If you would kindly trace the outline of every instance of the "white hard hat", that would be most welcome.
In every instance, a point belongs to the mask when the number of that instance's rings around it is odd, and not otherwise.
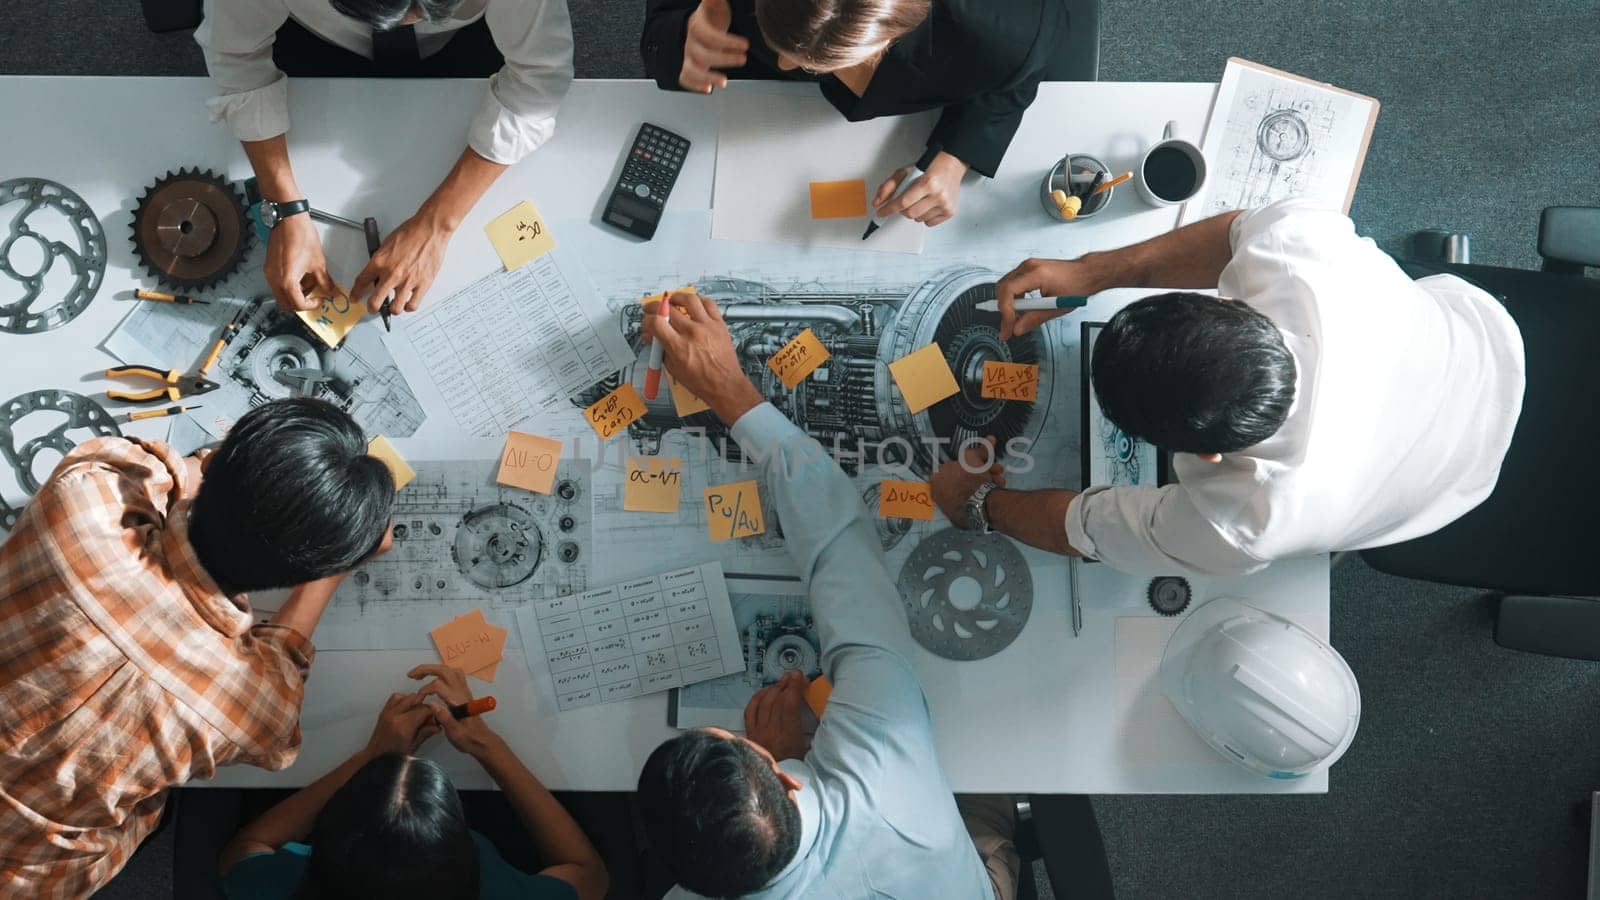
[[[1350,747],[1360,719],[1359,685],[1346,662],[1330,645],[1291,621],[1230,599],[1218,598],[1194,610],[1170,638],[1161,663],[1160,679],[1163,692],[1199,735],[1222,755],[1254,771],[1282,780],[1303,777],[1331,766]]]

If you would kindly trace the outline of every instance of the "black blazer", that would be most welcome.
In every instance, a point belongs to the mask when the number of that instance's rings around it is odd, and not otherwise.
[[[927,150],[917,164],[924,169],[940,151],[949,152],[986,177],[994,175],[1038,87],[1054,63],[1053,54],[1065,45],[1069,23],[1065,0],[933,0],[928,18],[890,47],[861,98],[833,76],[778,69],[776,54],[764,41],[754,15],[754,0],[731,0],[732,32],[750,40],[747,66],[727,72],[728,76],[817,81],[825,97],[851,122],[942,107],[943,112],[927,142]],[[647,73],[664,89],[678,90],[688,20],[700,0],[648,0],[641,49]]]

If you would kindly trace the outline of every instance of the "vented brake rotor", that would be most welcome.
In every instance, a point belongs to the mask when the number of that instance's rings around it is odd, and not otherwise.
[[[136,255],[150,274],[168,286],[181,289],[205,289],[221,281],[239,269],[252,239],[243,198],[237,194],[231,184],[209,170],[182,169],[158,179],[137,202],[133,217],[132,238]]]

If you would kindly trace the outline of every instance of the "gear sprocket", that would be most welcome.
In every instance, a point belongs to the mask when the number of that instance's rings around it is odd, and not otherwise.
[[[1174,616],[1184,611],[1191,601],[1192,589],[1187,579],[1179,576],[1159,576],[1152,579],[1147,588],[1147,597],[1152,609],[1164,616]]]
[[[207,169],[180,169],[157,179],[138,201],[133,213],[132,238],[135,254],[150,274],[169,287],[190,290],[208,289],[238,270],[253,240],[244,199],[227,180]]]

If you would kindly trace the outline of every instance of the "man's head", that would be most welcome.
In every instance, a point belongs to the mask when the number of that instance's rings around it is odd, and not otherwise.
[[[930,0],[756,0],[755,9],[758,24],[767,43],[779,56],[780,68],[789,69],[802,68],[811,72],[832,72],[860,64],[880,54],[895,40],[917,27],[928,15],[931,5]]]
[[[706,897],[736,897],[754,892],[772,880],[795,857],[801,832],[800,814],[793,795],[801,784],[780,770],[770,753],[751,741],[719,729],[690,730],[658,747],[646,762],[639,779],[638,796],[648,839],[665,857],[680,885]]]
[[[296,585],[348,570],[383,547],[388,538],[395,483],[385,463],[367,454],[367,442],[360,428],[346,413],[318,399],[294,399],[275,401],[252,410],[237,421],[222,444],[206,462],[205,475],[189,516],[189,539],[202,565],[224,591],[230,593]]]
[[[1093,349],[1091,377],[1097,399],[1106,417],[1121,429],[1168,451],[1209,455],[1239,451],[1270,438],[1284,423],[1294,399],[1296,364],[1273,321],[1242,302],[1180,292],[1146,297],[1119,311],[1097,337]]]
[[[449,19],[460,6],[463,0],[330,0],[332,7],[338,12],[377,30],[383,31],[425,20],[436,23]]]

